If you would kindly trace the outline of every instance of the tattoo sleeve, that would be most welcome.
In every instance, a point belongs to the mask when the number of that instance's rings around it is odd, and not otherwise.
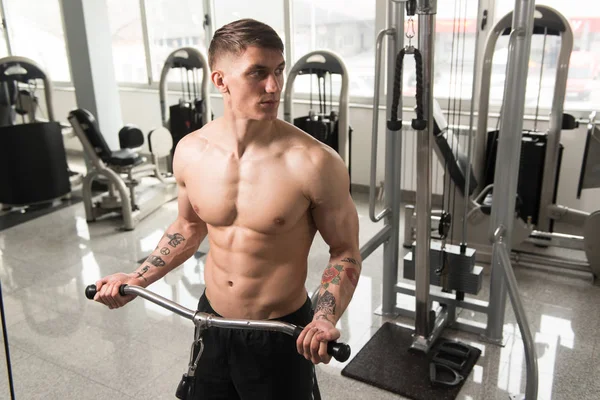
[[[330,263],[325,270],[322,276],[320,295],[315,310],[315,319],[326,319],[335,324],[347,306],[358,283],[361,267],[360,263],[356,259],[347,257],[337,262]],[[336,311],[340,314],[336,316]]]
[[[320,296],[315,310],[315,314],[321,314],[317,318],[321,317],[322,318],[328,319],[329,316],[335,316],[336,300],[332,293],[326,290],[321,296]]]
[[[180,233],[166,233],[163,237],[152,253],[147,258],[140,268],[133,273],[146,282],[152,282],[166,273],[172,268],[166,267],[167,263],[178,262],[177,257],[182,258],[178,254],[183,251],[184,246],[176,251],[172,250],[184,242],[187,239]],[[157,274],[152,267],[156,267],[164,270]]]
[[[344,259],[340,262],[350,262],[354,264],[358,267],[358,271],[355,267],[345,267],[340,264],[329,264],[326,270],[324,271],[321,284],[324,289],[326,289],[331,285],[340,285],[342,271],[347,276],[351,283],[353,287],[357,287],[360,269],[360,265],[353,259]],[[352,262],[346,260],[352,260]]]
[[[151,254],[148,258],[148,262],[157,267],[162,267],[166,265],[166,262],[160,257],[152,255]]]
[[[150,267],[147,265],[146,265],[139,271],[135,271],[136,274],[137,272],[138,277],[143,278],[147,283],[147,279],[144,276],[148,271]]]
[[[176,233],[172,234],[167,233],[166,236],[167,236],[169,240],[168,244],[172,247],[177,247],[181,242],[185,241],[185,238],[180,233]]]

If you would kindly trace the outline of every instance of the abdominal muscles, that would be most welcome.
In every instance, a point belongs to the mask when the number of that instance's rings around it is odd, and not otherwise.
[[[282,218],[273,218],[273,225],[267,234],[246,227],[235,225],[223,227],[209,226],[210,249],[205,268],[206,294],[214,310],[221,315],[230,318],[263,319],[277,318],[297,310],[306,300],[305,282],[307,273],[307,256],[316,230],[309,221],[309,217],[307,213],[295,221],[286,221]]]

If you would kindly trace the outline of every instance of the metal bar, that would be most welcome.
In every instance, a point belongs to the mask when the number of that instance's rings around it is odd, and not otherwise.
[[[547,245],[564,248],[579,250],[584,250],[583,236],[579,236],[564,234],[548,232],[537,231],[533,231],[528,239],[526,239],[527,242],[536,244],[541,245]]]
[[[207,50],[209,49],[215,30],[215,23],[214,4],[213,0],[203,0],[203,6],[205,17],[204,25],[205,37],[205,41],[206,41],[205,45]]]
[[[494,181],[493,204],[490,225],[490,235],[493,239],[490,297],[486,335],[491,341],[502,341],[506,296],[508,292],[524,342],[527,371],[526,399],[537,399],[537,384],[538,379],[537,362],[533,340],[518,290],[516,279],[510,263],[510,247],[506,246],[505,242],[510,244],[513,226],[521,149],[526,86],[534,18],[535,0],[515,0],[515,8],[512,21],[512,30],[509,41],[507,71],[504,89],[503,114],[501,119],[500,136],[498,145],[497,160],[502,160],[502,167],[496,167]]]
[[[360,248],[361,259],[363,261],[383,243],[389,239],[391,235],[391,230],[392,230],[391,226],[387,225],[374,236],[364,245]]]
[[[505,16],[497,22],[488,36],[486,41],[481,72],[481,83],[479,87],[479,97],[478,116],[473,164],[473,169],[478,185],[477,191],[481,191],[485,182],[485,158],[487,138],[487,131],[489,104],[491,85],[491,78],[493,63],[493,59],[497,40],[504,30],[511,27],[511,21],[509,17]]]
[[[7,367],[7,372],[11,397],[11,400],[15,400],[14,386],[12,370],[10,355],[9,347],[8,336],[5,318],[5,311],[2,292],[1,281],[0,282],[0,314],[3,336],[6,363]]]
[[[579,261],[553,256],[542,255],[530,252],[518,251],[513,250],[511,254],[511,260],[520,265],[527,265],[535,267],[538,266],[585,272],[591,272],[589,263],[583,261]]]
[[[465,186],[462,228],[462,243],[466,245],[467,237],[467,215],[469,207],[469,190],[471,182],[471,175],[470,170],[472,163],[472,149],[473,145],[475,100],[477,95],[478,69],[479,65],[477,56],[482,28],[479,22],[482,17],[483,12],[482,1],[480,0],[478,4],[477,32],[475,40],[475,59],[476,61],[473,66],[473,80],[470,110],[468,135],[467,164],[466,179]]]
[[[214,327],[235,329],[266,330],[282,332],[292,336],[296,327],[295,325],[276,321],[256,321],[240,319],[228,319],[192,310],[139,286],[131,286],[127,285],[123,290],[125,294],[139,296],[168,310],[173,312],[178,315],[191,320],[196,324],[207,328]]]
[[[452,307],[466,309],[480,313],[487,313],[489,303],[485,301],[474,299],[457,300],[452,294],[440,292],[438,293],[431,293],[430,296],[431,300],[440,303],[446,304]],[[394,286],[397,293],[413,296],[415,295],[415,286],[401,282]]]
[[[199,313],[194,320],[199,320],[201,325],[205,318],[207,328],[213,327],[233,329],[255,330],[266,331],[273,331],[285,333],[291,336],[294,334],[295,326],[284,322],[272,321],[254,321],[238,319],[226,319],[203,313]],[[203,315],[207,315],[206,319]]]
[[[548,218],[582,228],[587,218],[589,217],[590,213],[585,211],[574,209],[556,204],[549,204],[546,209],[546,214]],[[538,229],[543,230],[542,228],[543,224],[538,224]],[[538,222],[541,222],[541,218],[540,218]]]
[[[433,137],[434,123],[432,115],[433,109],[433,86],[434,75],[433,70],[436,0],[420,0],[417,5],[418,23],[418,46],[423,58],[423,110],[427,125],[427,129],[417,133],[417,173],[416,206],[417,221],[415,259],[416,303],[415,342],[427,337],[431,334],[430,315],[431,305],[429,296],[430,272],[429,258],[430,254],[431,216],[431,167],[432,145],[431,138]]]
[[[284,13],[285,45],[286,60],[288,60],[286,64],[286,71],[285,75],[288,76],[293,64],[293,58],[294,50],[293,46],[294,44],[294,40],[292,40],[293,34],[293,0],[284,0]]]
[[[452,324],[452,328],[458,330],[475,334],[483,337],[485,334],[485,324],[467,320],[459,318]]]
[[[141,19],[143,38],[146,64],[148,83],[150,86],[153,82],[152,62],[150,48],[148,27],[147,18],[146,7],[145,0],[139,0]]]
[[[395,309],[396,297],[394,286],[398,279],[399,239],[400,209],[400,179],[401,175],[399,169],[401,165],[400,159],[401,155],[398,151],[401,147],[401,138],[398,133],[386,129],[384,196],[385,208],[390,210],[384,219],[384,223],[390,226],[391,231],[389,240],[384,243],[383,250],[383,271],[382,308],[383,314],[389,316],[393,315]],[[387,76],[388,88],[394,83],[395,57],[404,45],[404,4],[391,0],[388,3],[388,25],[394,32],[393,40],[388,40],[387,57]],[[392,104],[393,100],[392,91],[388,89],[386,100],[386,120],[391,118]],[[402,109],[402,98],[400,97],[399,109]]]
[[[123,289],[126,294],[139,296],[181,316],[188,319],[193,320],[196,313],[196,311],[191,310],[176,303],[157,294],[138,286],[128,286]]]
[[[530,0],[516,0],[515,9],[513,14],[512,31],[510,35],[507,69],[504,91],[503,112],[501,120],[500,133],[496,163],[501,160],[502,166],[495,169],[493,203],[500,206],[493,207],[490,223],[490,237],[494,236],[496,229],[501,228],[505,233],[506,241],[510,243],[514,221],[514,215],[521,150],[523,122],[522,118],[524,111],[528,65],[533,27],[534,1]],[[502,339],[507,291],[505,277],[501,270],[492,267],[490,291],[490,308],[488,316],[488,324],[487,335],[490,340],[501,341]],[[492,254],[492,266],[498,265],[496,260]]]
[[[416,350],[428,353],[432,346],[439,337],[444,329],[448,325],[449,319],[448,311],[447,306],[443,306],[437,314],[434,324],[433,328],[430,334],[426,337],[416,335],[414,340],[410,348]]]
[[[4,30],[6,47],[7,47],[7,52],[8,56],[12,56],[13,55],[9,29],[8,27],[6,13],[5,0],[0,0],[0,10],[2,14],[2,25]]]
[[[534,341],[529,326],[526,313],[521,300],[516,279],[511,264],[508,249],[501,239],[494,244],[494,253],[498,268],[502,270],[508,283],[507,288],[522,337],[524,346],[527,372],[526,395],[526,399],[537,399],[538,383],[538,370],[536,350]]]
[[[382,42],[386,35],[395,35],[395,28],[389,28],[379,32],[376,42],[375,77],[373,103],[372,137],[371,140],[371,156],[370,179],[369,202],[369,215],[372,222],[378,222],[388,214],[390,210],[386,208],[380,212],[376,217],[375,212],[375,203],[377,183],[376,181],[377,165],[378,141],[379,104],[381,85],[381,72]]]
[[[485,324],[474,321],[467,320],[463,318],[459,318],[454,322],[450,326],[454,329],[479,335],[482,336],[485,334]],[[396,314],[403,317],[409,318],[414,320],[416,313],[413,311],[398,307],[396,310]]]
[[[538,229],[545,231],[550,231],[550,210],[547,208],[554,203],[554,195],[556,187],[556,179],[558,172],[558,162],[564,105],[568,75],[569,63],[571,54],[573,47],[573,33],[567,20],[560,14],[549,7],[542,6],[538,6],[542,11],[542,15],[553,14],[562,20],[564,26],[564,30],[561,34],[561,45],[558,60],[550,118],[549,127],[547,134],[547,138],[543,177],[540,198],[540,212],[538,218]]]

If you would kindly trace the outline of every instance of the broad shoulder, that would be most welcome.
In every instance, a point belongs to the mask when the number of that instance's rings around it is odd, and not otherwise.
[[[286,159],[289,166],[296,174],[308,196],[314,201],[317,198],[321,198],[326,191],[335,191],[338,187],[347,189],[349,185],[349,179],[347,167],[339,154],[329,146],[321,142],[293,125],[283,122],[287,126],[283,128],[286,132],[287,143]]]
[[[278,121],[280,133],[289,158],[292,158],[294,162],[302,162],[306,168],[315,168],[320,169],[326,164],[339,162],[344,163],[338,153],[329,146],[321,142],[302,130],[291,124],[284,121]]]
[[[201,159],[209,146],[211,133],[218,129],[219,122],[216,120],[210,122],[200,129],[185,135],[178,143],[175,150],[173,158],[173,172],[178,182],[183,183],[184,170],[193,162]]]

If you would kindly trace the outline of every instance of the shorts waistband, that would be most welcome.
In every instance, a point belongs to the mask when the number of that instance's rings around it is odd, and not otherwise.
[[[312,319],[312,305],[310,297],[307,294],[307,298],[305,302],[300,308],[293,312],[289,314],[280,317],[267,319],[273,321],[279,321],[283,322],[292,323],[298,325],[299,321],[303,321],[307,319]],[[199,311],[208,313],[213,314],[218,317],[223,317],[215,311],[211,305],[209,300],[206,295],[206,291],[205,290],[199,300],[198,307]]]

